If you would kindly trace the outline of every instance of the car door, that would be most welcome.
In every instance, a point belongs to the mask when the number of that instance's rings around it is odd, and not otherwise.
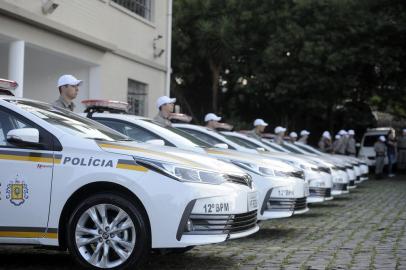
[[[27,239],[24,243],[32,241],[36,238],[46,237],[55,238],[57,233],[47,231],[47,225],[49,210],[52,175],[54,163],[60,162],[60,156],[54,155],[53,146],[55,142],[53,136],[45,130],[31,121],[8,109],[0,107],[0,243],[19,243],[23,237]],[[39,130],[40,142],[42,146],[33,146],[11,143],[7,141],[7,133],[11,130],[20,128],[35,128]]]

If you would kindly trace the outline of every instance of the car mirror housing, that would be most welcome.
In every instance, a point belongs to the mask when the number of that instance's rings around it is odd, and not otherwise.
[[[159,146],[165,146],[165,141],[160,139],[153,139],[145,141],[146,143]]]
[[[39,133],[38,129],[32,128],[22,128],[18,129],[14,129],[10,130],[7,134],[7,141],[11,143],[19,143],[38,144],[39,142]]]
[[[217,143],[219,144],[215,144],[214,147],[222,149],[228,149],[228,145],[224,143]]]

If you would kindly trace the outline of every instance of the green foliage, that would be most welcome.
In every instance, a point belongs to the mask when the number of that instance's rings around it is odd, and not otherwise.
[[[402,116],[406,116],[404,105],[406,100],[406,52],[406,2],[398,0],[249,0],[174,0],[173,78],[181,78],[182,84],[174,82],[172,89],[189,113],[200,120],[205,113],[213,110],[224,115],[229,122],[248,128],[254,118],[261,117],[270,122],[272,127],[281,124],[293,129],[307,128],[318,131],[322,129],[361,128],[374,123],[365,116],[361,116],[358,124],[356,118],[349,122],[343,117],[341,108],[346,104],[354,104],[360,114],[371,114],[367,105]]]

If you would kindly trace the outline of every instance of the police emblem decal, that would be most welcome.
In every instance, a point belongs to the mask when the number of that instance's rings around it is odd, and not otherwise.
[[[21,180],[17,180],[18,176],[17,174],[16,180],[12,181],[9,182],[6,189],[6,199],[10,201],[13,205],[18,206],[22,205],[29,197],[28,194],[29,192],[27,184],[23,181]]]

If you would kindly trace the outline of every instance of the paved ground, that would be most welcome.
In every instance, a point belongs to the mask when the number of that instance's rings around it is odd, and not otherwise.
[[[222,244],[198,247],[182,255],[152,255],[143,269],[304,269],[406,269],[406,175],[392,180],[369,181],[365,182],[350,194],[320,205],[313,205],[308,213],[290,218],[271,221],[262,223],[261,230],[255,235],[245,239],[235,240]],[[54,251],[46,251],[20,247],[16,248],[2,247],[0,251],[0,269],[71,269],[76,268],[68,254]]]

